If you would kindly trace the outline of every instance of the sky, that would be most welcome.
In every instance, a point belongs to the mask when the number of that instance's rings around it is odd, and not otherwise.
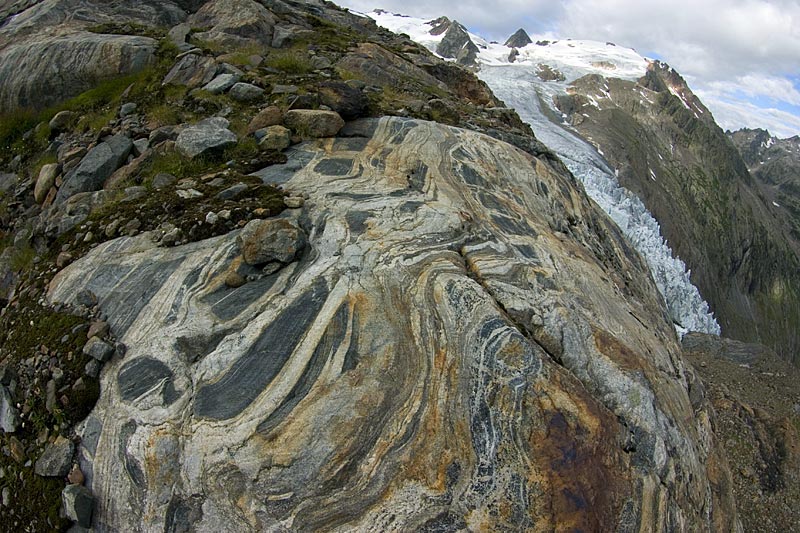
[[[609,41],[636,49],[641,55],[666,61],[681,74],[714,115],[721,128],[733,130],[746,127],[767,129],[779,138],[800,135],[800,0],[561,0],[496,0],[465,0],[455,3],[438,0],[334,0],[341,6],[367,13],[376,8],[423,18],[445,15],[462,23],[471,31],[488,39],[502,42],[521,26],[533,36]]]

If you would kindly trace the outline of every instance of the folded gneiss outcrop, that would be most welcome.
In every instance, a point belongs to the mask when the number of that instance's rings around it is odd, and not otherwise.
[[[41,472],[62,474],[75,459],[62,503],[69,519],[98,531],[352,531],[663,530],[737,530],[726,460],[713,436],[713,412],[692,369],[683,364],[675,330],[645,262],[555,156],[470,73],[327,3],[237,1],[174,5],[193,12],[153,25],[191,23],[169,32],[179,51],[155,43],[156,92],[173,110],[141,95],[135,80],[96,133],[71,130],[84,117],[68,116],[45,136],[57,167],[38,168],[39,158],[23,150],[13,160],[10,210],[30,224],[4,224],[41,255],[28,269],[17,268],[1,320],[11,330],[35,326],[21,310],[36,304],[93,318],[91,326],[54,323],[45,348],[30,340],[2,353],[4,365],[36,369],[1,381],[8,475],[0,484],[36,479],[23,466],[29,458]],[[37,375],[55,376],[55,368],[80,351],[58,345],[62,326],[70,343],[80,342],[101,393],[90,415],[76,425],[47,418],[47,432],[30,431],[38,416]],[[65,384],[46,401],[58,410],[74,396],[72,366]],[[14,501],[0,516],[19,523],[27,504]],[[18,15],[34,20],[35,11],[82,4],[44,2]],[[124,27],[131,4],[122,2],[114,28]],[[248,83],[252,96],[239,100],[236,83]],[[71,15],[55,24],[69,34]],[[60,355],[30,357],[27,350]],[[47,186],[34,193],[39,174]],[[33,407],[16,412],[22,398]]]

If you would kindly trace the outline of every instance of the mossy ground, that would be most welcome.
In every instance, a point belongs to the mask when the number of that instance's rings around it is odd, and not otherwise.
[[[14,435],[2,435],[2,447],[13,447],[12,438],[20,443],[24,452],[24,460],[19,462],[11,456],[0,454],[0,467],[6,473],[0,481],[0,489],[8,487],[13,500],[13,506],[0,509],[0,522],[8,527],[7,531],[56,531],[65,529],[70,523],[59,516],[59,511],[64,480],[56,478],[42,478],[34,473],[33,466],[43,450],[43,436],[61,434],[68,437],[70,428],[88,415],[99,397],[99,381],[84,375],[84,368],[90,359],[80,351],[86,340],[86,319],[66,312],[59,312],[38,303],[37,299],[26,297],[15,302],[0,319],[0,361],[18,369],[17,391],[29,391],[27,400],[19,398],[22,424]],[[24,362],[39,356],[52,362],[63,371],[64,376],[57,394],[56,406],[50,413],[46,408],[46,377],[42,373],[42,364],[38,365],[35,372],[27,372],[22,369],[34,368]],[[83,379],[83,387],[71,387],[79,378]],[[35,282],[33,286],[41,290],[41,284]]]

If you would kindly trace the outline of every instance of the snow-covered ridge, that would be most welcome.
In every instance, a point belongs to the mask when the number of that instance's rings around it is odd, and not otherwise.
[[[679,333],[698,331],[720,335],[720,327],[697,289],[692,283],[684,262],[674,255],[661,234],[659,224],[636,195],[619,185],[615,171],[597,150],[565,123],[558,123],[548,118],[562,116],[553,103],[553,96],[565,94],[573,81],[588,74],[597,74],[607,77],[635,80],[646,74],[648,60],[629,48],[594,41],[532,38],[534,42],[518,49],[512,61],[510,48],[470,33],[470,37],[478,47],[479,77],[486,82],[498,97],[517,111],[521,118],[531,126],[537,138],[560,156],[568,168],[583,184],[587,193],[615,221],[632,244],[647,262]],[[430,35],[433,25],[427,20],[380,11],[368,14],[380,25],[398,33],[402,33],[434,52],[443,35]],[[546,82],[540,75],[541,64],[562,75]]]

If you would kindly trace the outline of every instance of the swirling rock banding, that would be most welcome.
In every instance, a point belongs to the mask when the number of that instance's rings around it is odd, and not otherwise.
[[[393,118],[350,123],[342,133],[354,137],[311,141],[290,152],[289,162],[258,174],[308,198],[296,221],[309,237],[303,255],[268,278],[233,289],[224,286],[225,273],[238,254],[237,232],[172,249],[156,248],[143,236],[106,242],[55,276],[49,298],[69,302],[81,288],[93,290],[104,309],[121,297],[131,303],[118,326],[129,353],[105,366],[101,399],[87,423],[81,454],[98,500],[97,530],[198,528],[230,530],[514,530],[553,525],[589,530],[607,527],[659,528],[677,522],[710,528],[715,493],[704,470],[713,449],[700,435],[708,431],[708,418],[695,416],[688,398],[676,337],[644,264],[569,177],[505,143],[481,135],[431,123]],[[131,287],[156,276],[155,290]],[[83,275],[102,266],[103,275]]]

